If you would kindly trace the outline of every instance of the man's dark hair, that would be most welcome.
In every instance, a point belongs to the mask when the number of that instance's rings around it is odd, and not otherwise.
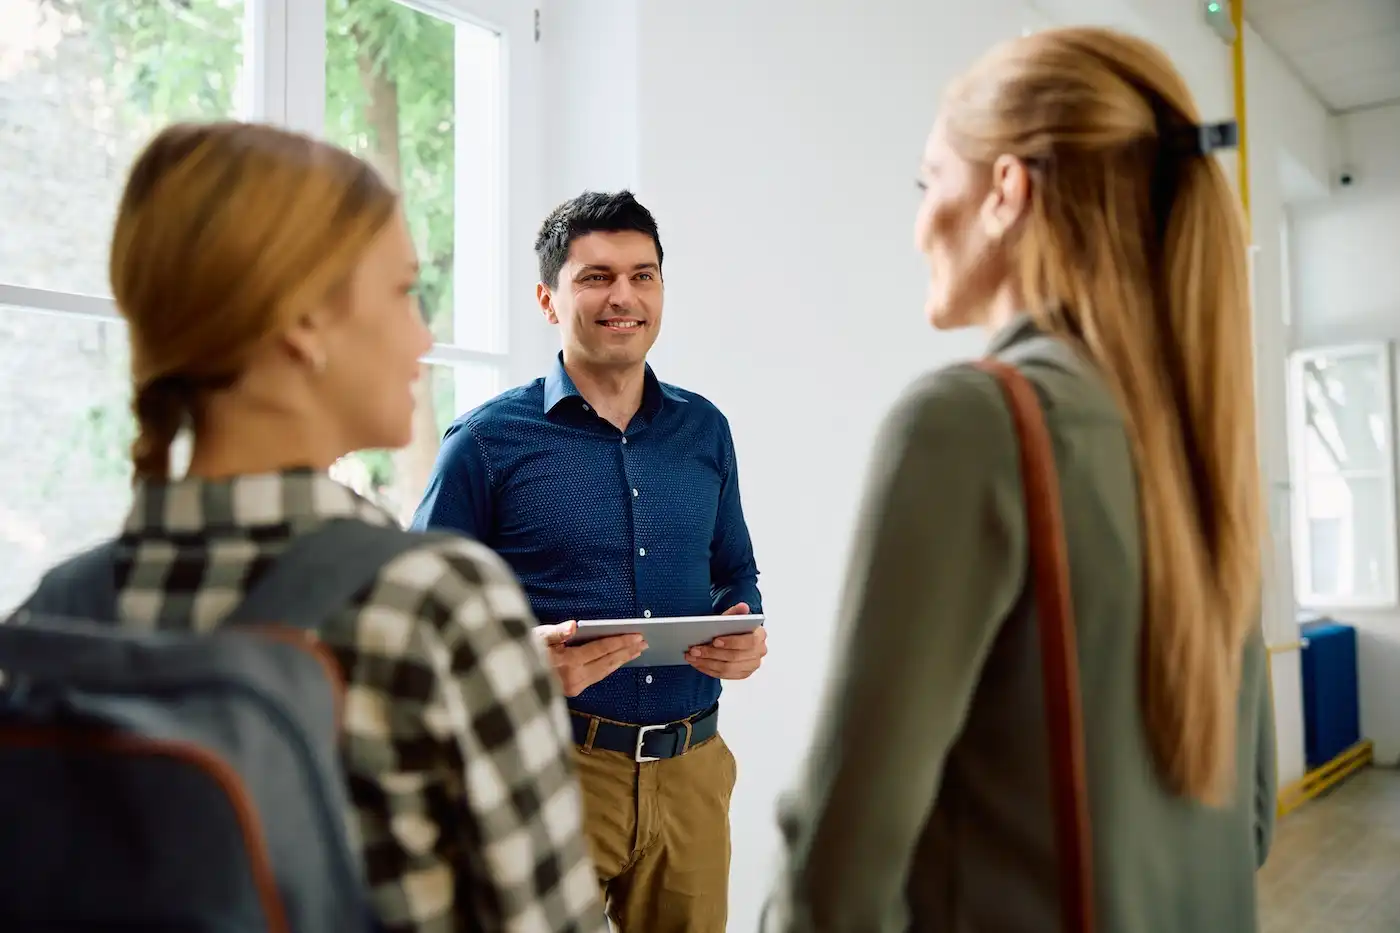
[[[639,203],[630,191],[624,190],[614,193],[587,191],[555,208],[542,224],[535,245],[539,266],[540,281],[550,288],[557,288],[561,271],[567,260],[571,245],[576,239],[595,232],[616,232],[633,231],[649,235],[655,243],[658,265],[663,261],[663,251],[655,219],[648,209]]]

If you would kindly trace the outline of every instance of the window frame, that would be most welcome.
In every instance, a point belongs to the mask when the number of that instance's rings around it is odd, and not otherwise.
[[[1293,352],[1288,359],[1288,418],[1289,456],[1292,485],[1291,522],[1294,562],[1294,593],[1299,609],[1319,612],[1340,609],[1384,610],[1400,606],[1400,537],[1397,533],[1396,497],[1395,400],[1393,349],[1389,341],[1314,347]],[[1378,467],[1350,469],[1338,474],[1345,479],[1375,480],[1381,483],[1385,550],[1383,557],[1386,576],[1379,594],[1372,596],[1340,596],[1316,591],[1312,584],[1311,540],[1308,517],[1314,473],[1308,469],[1306,451],[1308,427],[1304,377],[1306,365],[1317,360],[1339,361],[1355,359],[1372,360],[1378,368],[1382,392],[1385,456]]]
[[[534,4],[520,4],[505,0],[394,0],[430,15],[471,23],[497,32],[502,42],[501,118],[498,227],[500,272],[495,349],[488,351],[451,343],[436,343],[422,361],[442,365],[480,364],[497,370],[501,386],[518,380],[525,367],[514,339],[516,321],[535,316],[533,303],[524,300],[534,292],[533,256],[511,245],[532,242],[532,231],[540,216],[538,91],[539,53],[536,37],[537,13]],[[324,136],[326,8],[324,0],[245,0],[245,59],[249,74],[239,116],[290,128],[320,138]],[[20,310],[123,323],[111,297],[21,285],[0,280],[0,304]]]

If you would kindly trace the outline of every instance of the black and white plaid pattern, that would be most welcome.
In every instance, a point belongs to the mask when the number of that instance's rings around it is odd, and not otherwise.
[[[325,627],[320,636],[338,657],[346,682],[343,756],[354,811],[350,825],[362,848],[372,902],[388,930],[422,933],[471,929],[531,933],[604,933],[607,929],[585,840],[565,705],[531,630],[534,623],[527,601],[505,564],[488,549],[467,540],[428,541],[387,564],[372,586]],[[350,517],[381,525],[393,522],[388,514],[322,473],[294,471],[215,482],[193,479],[139,485],[124,533],[118,575],[120,614],[125,624],[152,629],[212,630],[296,537],[330,519]]]

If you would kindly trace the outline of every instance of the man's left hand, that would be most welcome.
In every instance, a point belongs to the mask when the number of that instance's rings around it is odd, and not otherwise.
[[[686,660],[694,668],[710,676],[727,680],[741,680],[749,677],[759,668],[766,653],[766,630],[761,625],[750,634],[721,636],[707,645],[698,646],[687,651]],[[723,613],[723,615],[746,615],[751,612],[747,603],[739,603]]]

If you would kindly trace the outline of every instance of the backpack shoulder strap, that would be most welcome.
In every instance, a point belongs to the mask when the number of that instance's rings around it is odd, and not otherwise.
[[[108,541],[72,557],[49,570],[43,577],[34,593],[19,608],[16,617],[21,619],[27,616],[110,621],[114,621],[117,614],[116,558],[117,541]]]
[[[337,519],[294,539],[274,565],[224,621],[227,626],[276,623],[308,630],[316,630],[374,580],[385,565],[400,555],[442,535],[427,535],[350,519]]]

